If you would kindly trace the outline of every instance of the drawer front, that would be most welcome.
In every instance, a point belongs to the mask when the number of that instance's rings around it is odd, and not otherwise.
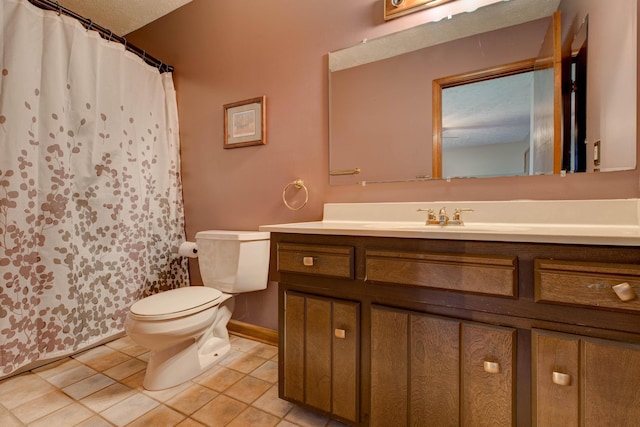
[[[588,306],[593,308],[620,309],[640,311],[640,281],[640,266],[632,264],[617,264],[564,261],[537,259],[535,263],[535,302],[546,302],[575,305]],[[619,296],[616,290],[624,292]],[[614,286],[622,285],[619,289]]]
[[[277,267],[279,272],[300,273],[331,277],[353,279],[354,277],[354,248],[347,246],[310,245],[290,243],[278,243],[278,252]]]
[[[517,257],[422,253],[376,250],[367,250],[366,255],[366,281],[419,286],[433,288],[510,297],[517,297]]]

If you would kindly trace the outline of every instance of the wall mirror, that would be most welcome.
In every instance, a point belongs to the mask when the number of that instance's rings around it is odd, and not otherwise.
[[[524,142],[516,151],[515,144],[500,146],[501,139],[487,131],[486,144],[475,144],[476,156],[467,156],[475,167],[479,167],[479,152],[500,165],[493,169],[489,163],[480,171],[464,167],[462,160],[453,162],[457,169],[440,177],[495,176],[569,172],[626,170],[635,168],[637,88],[637,0],[621,0],[615,9],[597,0],[512,0],[493,4],[437,22],[428,23],[329,54],[330,184],[424,180],[434,178],[433,82],[439,79],[533,59],[555,61],[553,54],[544,53],[544,41],[556,11],[560,11],[559,42],[563,58],[581,58],[586,64],[582,92],[571,92],[571,82],[560,85],[565,95],[555,96],[553,64],[532,80],[542,103],[530,109],[530,134],[523,137],[530,147],[528,154]],[[504,84],[521,91],[531,91],[528,81]],[[504,167],[506,160],[497,160],[510,156],[517,162],[517,168]],[[554,124],[554,109],[560,109],[564,121]],[[454,126],[446,126],[441,136],[455,136]],[[599,145],[599,165],[595,165],[594,148]],[[534,167],[534,162],[552,164],[545,168]],[[576,115],[582,117],[582,130],[578,130]],[[470,124],[465,123],[467,134],[473,134]],[[504,120],[498,126],[507,127],[512,124]],[[585,106],[581,112],[574,107],[581,103]],[[554,148],[553,138],[560,140],[560,144]],[[586,101],[575,100],[586,93]],[[575,70],[570,62],[564,69]],[[531,134],[538,134],[534,145]],[[545,81],[550,89],[542,91]],[[585,47],[586,55],[577,55]],[[576,79],[574,70],[569,78]]]

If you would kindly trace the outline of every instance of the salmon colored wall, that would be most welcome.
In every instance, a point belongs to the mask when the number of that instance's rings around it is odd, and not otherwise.
[[[176,86],[180,121],[181,150],[187,236],[191,241],[197,231],[208,229],[256,229],[259,225],[322,219],[323,203],[330,202],[549,199],[630,198],[639,196],[639,175],[636,171],[579,175],[474,179],[432,182],[337,186],[328,186],[327,53],[373,38],[420,24],[424,16],[420,12],[387,22],[383,21],[382,0],[194,0],[174,12],[127,36],[128,41],[175,67],[174,78]],[[267,98],[267,145],[223,150],[223,105],[263,95]],[[277,330],[277,286],[271,282],[267,290],[237,297],[234,318]],[[309,204],[299,211],[289,211],[281,201],[283,187],[296,178],[303,178],[309,190]],[[196,263],[191,262],[192,284],[201,284]]]

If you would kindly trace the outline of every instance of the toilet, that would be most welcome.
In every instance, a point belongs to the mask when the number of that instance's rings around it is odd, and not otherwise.
[[[267,288],[268,277],[270,233],[253,231],[225,231],[215,230],[198,232],[196,236],[197,255],[203,286],[189,286],[166,291],[141,299],[132,305],[125,321],[125,331],[135,343],[151,351],[143,383],[144,388],[150,390],[161,390],[175,386],[195,377],[221,360],[231,350],[227,325],[233,311],[233,294],[255,291]]]

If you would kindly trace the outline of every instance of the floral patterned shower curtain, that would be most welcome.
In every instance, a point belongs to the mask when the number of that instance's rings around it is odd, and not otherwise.
[[[177,246],[184,240],[183,211],[179,170],[179,147],[177,109],[171,73],[160,73],[114,42],[106,41],[71,18],[38,9],[24,0],[2,0],[0,46],[0,377],[36,361],[61,356],[86,348],[123,330],[124,320],[131,304],[142,296],[188,283],[186,261],[177,256]]]

